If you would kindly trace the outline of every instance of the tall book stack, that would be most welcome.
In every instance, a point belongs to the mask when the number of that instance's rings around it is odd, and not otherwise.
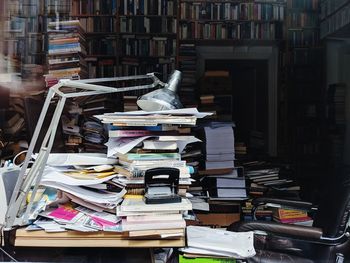
[[[74,80],[78,79],[82,79],[87,77],[86,63],[83,58],[86,54],[85,43],[85,34],[78,20],[68,20],[66,21],[48,22],[48,51],[47,58],[48,72],[45,76],[46,87],[48,88],[58,83],[59,79],[70,79]],[[71,100],[66,108],[67,110],[62,118],[63,126],[63,132],[65,136],[65,144],[67,152],[78,152],[82,142],[82,137],[79,125],[79,114],[81,114],[81,109],[74,100]]]
[[[46,86],[50,87],[55,84],[61,79],[79,79],[87,77],[87,73],[86,64],[83,58],[86,54],[84,31],[81,27],[79,20],[70,20],[68,21],[49,22],[48,27],[48,36],[49,40],[48,51],[48,74],[45,75]]]
[[[142,194],[144,190],[144,181],[143,179],[144,171],[151,168],[164,167],[174,167],[180,170],[179,186],[180,192],[184,195],[188,187],[191,183],[190,174],[194,171],[186,165],[186,161],[181,160],[181,153],[188,144],[200,141],[193,136],[180,134],[180,125],[191,126],[195,125],[198,113],[195,109],[190,109],[189,116],[175,110],[169,114],[167,111],[160,111],[156,114],[151,112],[150,113],[128,112],[96,116],[104,123],[110,123],[109,134],[109,139],[106,144],[108,147],[108,156],[114,156],[118,158],[120,166],[119,173],[124,176],[117,179],[118,183],[125,185],[129,193]]]
[[[155,229],[177,229],[175,234],[180,234],[178,230],[185,228],[185,223],[181,215],[169,215],[172,206],[177,207],[176,214],[181,210],[192,210],[191,202],[184,197],[188,187],[191,183],[190,174],[194,171],[186,165],[186,161],[181,160],[181,153],[188,144],[200,141],[193,136],[187,135],[182,135],[179,131],[179,126],[195,126],[197,118],[201,118],[207,115],[198,112],[195,108],[187,108],[178,110],[150,112],[134,111],[136,112],[122,112],[97,116],[102,122],[110,125],[108,145],[108,157],[118,157],[119,166],[115,168],[119,176],[113,179],[115,183],[126,187],[128,194],[135,195],[140,195],[144,194],[145,188],[144,175],[146,170],[153,168],[166,167],[171,167],[179,169],[179,195],[183,196],[182,203],[178,203],[161,205],[146,205],[142,199],[135,197],[128,199],[127,197],[116,214],[125,217],[122,224],[125,231],[145,231],[143,232],[136,232],[132,235],[145,236],[150,235],[150,231]],[[133,205],[137,206],[136,210],[131,210]],[[182,209],[178,206],[185,205]]]
[[[203,164],[198,173],[196,187],[190,187],[190,192],[195,197],[190,200],[193,202],[193,208],[200,224],[207,225],[224,227],[240,219],[240,201],[246,199],[246,188],[243,169],[235,166],[234,163],[235,156],[234,149],[234,135],[232,123],[211,123],[211,126],[204,127],[203,138],[203,152],[205,153],[203,157]]]

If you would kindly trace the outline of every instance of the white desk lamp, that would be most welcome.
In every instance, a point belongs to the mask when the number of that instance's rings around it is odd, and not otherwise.
[[[48,158],[53,145],[56,132],[65,103],[67,98],[96,95],[102,94],[115,93],[154,88],[161,85],[164,88],[153,91],[141,97],[137,103],[141,109],[149,111],[158,110],[176,109],[183,107],[176,94],[176,89],[181,79],[181,72],[176,70],[171,75],[167,84],[161,81],[152,73],[144,75],[120,77],[78,80],[60,80],[58,84],[52,86],[49,90],[29,147],[24,163],[22,167],[8,207],[5,219],[5,230],[10,230],[15,226],[20,226],[28,224],[29,216]],[[41,129],[51,101],[56,96],[58,96],[58,101],[50,125],[42,142],[40,150],[36,159],[29,171],[27,175],[25,174]],[[145,85],[116,88],[96,84],[94,83],[111,82],[126,81],[129,80],[151,80],[154,82]],[[31,197],[29,203],[25,206],[27,196],[33,185]],[[66,88],[73,88],[69,93]],[[60,90],[64,86],[64,91]]]

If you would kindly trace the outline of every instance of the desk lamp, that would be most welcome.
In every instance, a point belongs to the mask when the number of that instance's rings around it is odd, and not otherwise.
[[[157,78],[154,73],[143,75],[121,77],[75,80],[63,79],[49,89],[47,96],[36,127],[24,162],[19,173],[18,179],[11,198],[6,215],[5,226],[5,230],[10,230],[15,226],[21,226],[29,223],[29,216],[32,209],[35,197],[51,150],[53,145],[57,127],[67,98],[71,98],[85,96],[132,91],[153,88],[160,86],[164,88],[149,93],[141,97],[138,103],[141,109],[148,111],[174,109],[181,108],[182,106],[176,94],[177,85],[180,83],[181,75],[180,71],[175,70],[170,77],[168,83],[164,83]],[[42,142],[37,158],[27,174],[26,171],[30,160],[46,115],[51,101],[56,96],[59,98],[49,127]],[[152,81],[152,83],[144,85],[116,88],[100,85],[97,83],[127,81],[129,80]],[[30,200],[25,208],[26,199],[32,187],[32,192]],[[71,91],[66,89],[71,87]]]

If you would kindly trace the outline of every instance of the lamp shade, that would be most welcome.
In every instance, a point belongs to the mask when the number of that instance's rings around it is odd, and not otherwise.
[[[177,94],[176,95],[177,88],[180,83],[181,79],[181,72],[175,69],[172,73],[168,81],[165,85],[164,88],[155,90],[142,96],[138,99],[137,104],[142,110],[148,111],[169,110],[174,109],[178,109],[183,107]]]

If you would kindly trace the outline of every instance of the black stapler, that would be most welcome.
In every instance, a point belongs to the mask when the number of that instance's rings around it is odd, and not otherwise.
[[[146,204],[176,203],[181,202],[181,198],[178,194],[179,176],[179,169],[173,168],[162,167],[160,168],[155,168],[146,170],[144,177],[145,183],[145,191],[144,200]]]

